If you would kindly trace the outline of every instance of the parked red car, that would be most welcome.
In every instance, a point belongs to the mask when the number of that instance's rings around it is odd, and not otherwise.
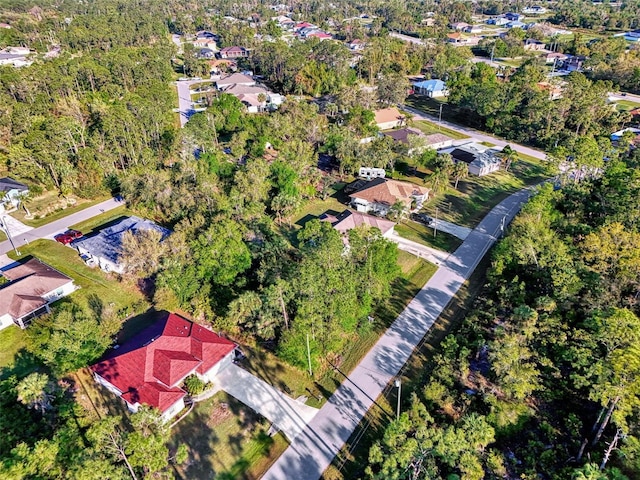
[[[59,234],[54,237],[55,241],[56,241],[64,245],[67,245],[76,239],[73,236],[62,233],[63,234]]]
[[[83,236],[82,232],[75,230],[69,230],[65,232],[60,234],[59,234],[54,237],[55,241],[56,241],[64,245],[68,245],[74,240],[79,238]]]

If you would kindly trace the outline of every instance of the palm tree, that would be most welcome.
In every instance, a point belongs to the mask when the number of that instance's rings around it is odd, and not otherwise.
[[[52,400],[50,381],[49,377],[45,374],[35,372],[21,380],[16,387],[18,395],[17,400],[29,407],[40,411],[44,411],[51,407],[51,398]]]
[[[514,150],[507,144],[503,149],[500,154],[501,157],[505,166],[505,171],[508,171],[511,165],[518,160],[518,153]]]
[[[452,170],[452,174],[455,180],[454,188],[457,189],[459,181],[460,180],[467,177],[468,173],[468,167],[466,163],[460,161],[455,163]]]

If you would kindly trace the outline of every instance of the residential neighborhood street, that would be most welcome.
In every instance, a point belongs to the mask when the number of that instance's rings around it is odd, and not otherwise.
[[[27,243],[42,238],[52,238],[56,234],[67,230],[69,226],[86,220],[105,212],[123,205],[122,201],[112,198],[77,212],[60,219],[47,224],[16,235],[11,230],[11,225],[9,225],[11,235],[17,248]],[[1,256],[12,250],[11,243],[7,240],[0,244],[0,256]],[[0,257],[0,267],[2,266],[2,257]]]
[[[544,152],[509,141],[504,140],[468,127],[461,126],[457,124],[446,121],[438,122],[438,118],[427,114],[419,110],[413,108],[402,104],[401,108],[410,113],[418,120],[426,120],[437,124],[440,123],[445,127],[450,129],[472,137],[480,142],[486,142],[491,143],[501,148],[509,144],[513,150],[526,155],[543,160],[547,158]]]
[[[262,478],[268,480],[294,479],[299,480],[318,480],[387,385],[399,372],[413,351],[492,245],[529,197],[530,189],[524,189],[510,196],[494,208],[471,233],[460,247],[450,255],[402,313],[325,404],[303,432],[296,438]]]

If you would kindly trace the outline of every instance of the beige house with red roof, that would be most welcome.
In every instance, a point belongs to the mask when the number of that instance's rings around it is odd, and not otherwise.
[[[404,204],[406,210],[420,209],[423,203],[428,197],[429,193],[429,189],[425,187],[416,185],[412,183],[383,178],[378,178],[366,183],[364,186],[357,191],[349,195],[351,199],[351,206],[361,213],[373,213],[384,216],[387,214],[392,205],[399,201]]]
[[[196,324],[174,313],[167,313],[167,316],[122,345],[109,351],[102,360],[91,367],[96,381],[123,399],[130,411],[135,412],[143,404],[156,408],[160,411],[165,421],[173,417],[185,407],[184,399],[187,394],[180,386],[187,376],[194,374],[206,382],[211,381],[216,374],[231,363],[234,358],[236,345],[201,325]]]
[[[0,285],[0,330],[14,324],[24,329],[38,316],[50,312],[49,304],[71,293],[77,289],[72,279],[36,259],[32,259],[24,263],[2,272],[2,276],[9,282]]]

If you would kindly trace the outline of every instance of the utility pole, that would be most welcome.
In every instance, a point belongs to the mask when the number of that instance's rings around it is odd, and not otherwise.
[[[440,104],[439,113],[439,118],[438,123],[439,121],[439,127],[441,126],[442,118],[443,103]]]
[[[401,399],[401,381],[398,377],[395,381],[395,385],[398,389],[397,400],[397,420],[399,420],[400,413]]]
[[[4,216],[0,218],[0,227],[4,230],[11,245],[16,255],[19,256],[21,255],[20,251],[18,250],[17,249],[10,234],[7,222],[6,221],[6,216]]]
[[[307,348],[308,360],[309,370],[310,376],[313,376],[312,369],[312,367],[310,353],[309,335],[307,332],[306,339]]]
[[[437,230],[438,213],[438,209],[436,206],[435,211],[434,228],[434,238],[436,238]]]

